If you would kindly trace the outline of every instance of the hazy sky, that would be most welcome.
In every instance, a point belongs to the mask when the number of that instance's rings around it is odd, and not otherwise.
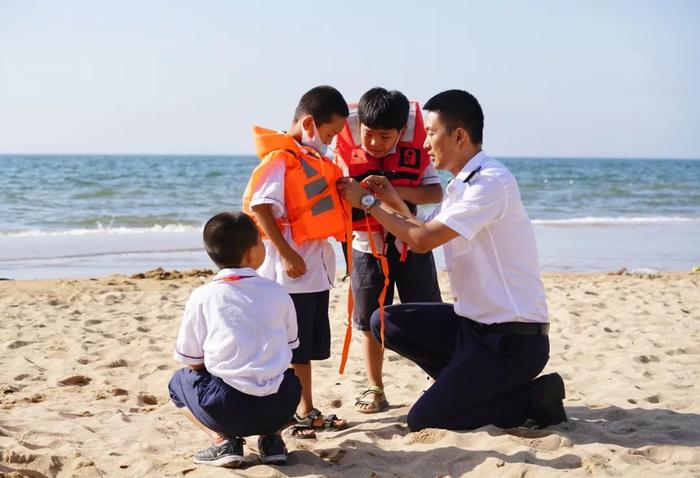
[[[0,153],[177,153],[231,154],[252,152],[251,124],[286,129],[300,94],[318,84],[333,84],[352,102],[373,85],[399,90],[423,103],[433,94],[449,88],[467,89],[480,100],[486,116],[485,149],[493,155],[516,156],[633,157],[700,157],[700,1],[497,1],[493,2],[387,1],[223,1],[165,0],[64,1],[0,0]]]

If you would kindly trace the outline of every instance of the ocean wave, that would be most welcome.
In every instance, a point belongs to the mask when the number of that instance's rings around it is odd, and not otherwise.
[[[20,231],[0,232],[0,236],[11,237],[52,236],[86,236],[110,234],[133,234],[156,233],[174,233],[197,232],[202,230],[202,227],[182,224],[173,224],[159,225],[158,224],[148,227],[116,227],[99,225],[94,228],[78,228],[66,230],[45,230],[37,229]]]
[[[617,225],[670,224],[677,224],[700,223],[700,218],[675,216],[620,216],[618,217],[589,217],[571,218],[549,219],[533,219],[531,223],[541,225]]]

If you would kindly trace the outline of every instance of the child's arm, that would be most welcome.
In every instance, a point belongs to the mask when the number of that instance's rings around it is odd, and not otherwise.
[[[443,193],[441,184],[432,184],[416,186],[395,186],[394,188],[399,195],[403,200],[417,205],[422,204],[429,204],[441,202]]]
[[[195,370],[201,370],[205,368],[204,359],[203,343],[207,333],[206,324],[202,312],[201,304],[197,299],[197,290],[188,299],[185,309],[176,341],[174,353],[174,359],[179,362],[184,364]]]
[[[285,272],[292,278],[297,278],[305,274],[307,270],[305,262],[301,256],[290,246],[281,233],[277,225],[272,212],[272,205],[265,203],[251,206],[251,208],[258,223],[268,238],[277,249],[281,255]]]

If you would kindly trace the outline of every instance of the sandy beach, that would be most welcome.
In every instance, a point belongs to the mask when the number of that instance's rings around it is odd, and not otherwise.
[[[245,449],[250,464],[242,470],[225,470],[192,465],[191,453],[207,445],[206,437],[179,415],[168,399],[167,384],[177,365],[172,359],[172,349],[185,301],[193,288],[210,278],[196,273],[188,276],[164,279],[115,276],[100,279],[13,281],[0,281],[0,349],[0,477],[215,476],[319,476],[342,477],[545,476],[700,476],[700,274],[667,273],[657,276],[557,273],[544,274],[551,316],[551,360],[545,372],[557,370],[566,381],[569,422],[543,430],[483,428],[466,432],[432,430],[410,433],[404,419],[411,404],[429,384],[424,373],[408,361],[388,352],[385,368],[390,411],[367,416],[354,412],[354,400],[364,382],[357,336],[345,376],[337,373],[342,338],[347,285],[341,282],[331,295],[333,334],[333,359],[315,365],[315,406],[348,419],[351,427],[341,432],[320,433],[317,440],[286,440],[290,453],[288,467],[261,466],[253,437]],[[440,274],[444,300],[450,300],[446,274]]]

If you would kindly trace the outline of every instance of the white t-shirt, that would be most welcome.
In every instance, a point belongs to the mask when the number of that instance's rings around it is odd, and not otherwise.
[[[176,342],[174,357],[179,362],[190,365],[204,364],[209,373],[220,378],[230,386],[249,395],[266,396],[277,392],[292,358],[292,349],[298,347],[296,312],[292,300],[279,284],[261,277],[251,268],[222,269],[212,282],[203,285],[193,291],[187,303]],[[227,276],[240,276],[245,278],[229,282],[220,279]]]
[[[302,244],[297,244],[292,238],[291,228],[286,225],[281,232],[286,241],[305,261],[307,269],[305,274],[295,279],[288,276],[283,267],[282,259],[276,247],[268,240],[264,241],[267,255],[263,264],[258,270],[259,274],[282,285],[288,293],[306,293],[323,291],[332,289],[336,270],[335,253],[331,245],[324,239],[306,241]],[[287,211],[285,200],[285,162],[283,158],[272,161],[258,183],[257,188],[252,195],[250,207],[261,204],[270,204],[275,219],[286,217]]]
[[[360,252],[367,253],[372,253],[371,245],[369,241],[369,233],[365,231],[353,231],[353,237],[352,248]],[[432,163],[429,163],[422,173],[420,181],[420,186],[435,184],[440,184],[440,178]],[[384,244],[386,236],[386,231],[382,230],[381,232],[377,231],[372,233],[375,245],[380,253],[384,253],[381,249]],[[402,243],[397,239],[395,242],[399,251]]]
[[[434,214],[435,219],[461,235],[444,244],[445,263],[447,267],[453,294],[456,298],[455,311],[458,315],[486,324],[516,321],[547,323],[548,315],[544,287],[541,280],[534,230],[522,203],[516,179],[501,163],[488,156],[482,151],[473,157],[456,177],[448,184],[443,201]],[[469,182],[464,182],[473,171],[477,171]]]

